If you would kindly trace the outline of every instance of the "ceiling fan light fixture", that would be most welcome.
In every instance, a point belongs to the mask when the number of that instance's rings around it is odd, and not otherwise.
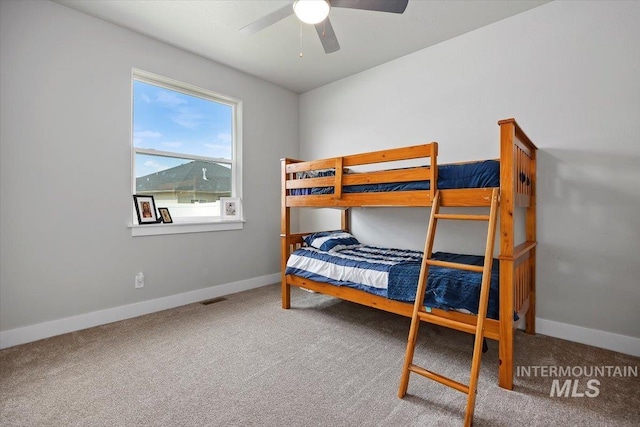
[[[321,22],[328,17],[330,6],[328,0],[296,0],[293,5],[293,8],[296,15],[302,22],[309,24],[316,24]]]

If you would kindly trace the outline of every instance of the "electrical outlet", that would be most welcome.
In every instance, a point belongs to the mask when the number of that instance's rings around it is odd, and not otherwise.
[[[139,272],[135,277],[135,288],[143,288],[144,286],[144,274],[141,272]]]

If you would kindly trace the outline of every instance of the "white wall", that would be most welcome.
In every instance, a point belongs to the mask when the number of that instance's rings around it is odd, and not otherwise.
[[[135,33],[47,1],[2,1],[0,17],[1,164],[0,267],[0,333],[56,320],[162,298],[279,273],[279,158],[298,155],[298,96],[286,90]],[[132,66],[243,100],[244,116],[243,167],[245,230],[132,238],[128,225],[131,221],[131,72]],[[134,274],[143,270],[147,283],[142,291],[134,289]]]
[[[514,116],[539,149],[538,247],[538,315],[543,326],[568,325],[625,336],[636,354],[640,354],[640,261],[640,221],[640,48],[640,2],[572,2],[556,1],[302,95],[300,101],[300,153],[303,160],[436,141],[440,143],[440,162],[493,158],[499,156],[497,120]],[[366,242],[422,249],[426,233],[426,209],[362,209],[354,213],[354,233]],[[303,232],[330,226],[325,215],[307,211],[300,221]],[[445,233],[444,249],[469,248],[469,233]]]

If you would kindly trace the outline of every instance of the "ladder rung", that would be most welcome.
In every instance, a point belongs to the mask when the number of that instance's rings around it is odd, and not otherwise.
[[[449,378],[425,369],[416,365],[411,364],[409,367],[409,371],[416,373],[450,387],[462,392],[469,395],[469,386],[461,383]]]
[[[430,323],[436,324],[442,326],[454,329],[472,334],[475,334],[477,329],[477,325],[473,325],[466,323],[461,322],[443,317],[436,316],[430,313],[423,311],[418,311],[418,317],[422,320],[428,321]]]
[[[433,216],[438,219],[459,220],[466,220],[487,221],[490,219],[490,215],[483,215],[461,214],[443,214],[437,213]]]
[[[431,259],[427,259],[426,262],[428,265],[437,266],[456,269],[470,271],[478,272],[482,273],[484,268],[483,266],[472,265],[452,262],[440,261]]]

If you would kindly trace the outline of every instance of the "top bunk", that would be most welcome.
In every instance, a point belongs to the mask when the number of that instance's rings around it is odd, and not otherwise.
[[[535,194],[535,154],[537,149],[513,119],[499,121],[500,129],[500,159],[439,165],[437,161],[438,143],[432,143],[309,161],[305,161],[286,158],[282,160],[282,198],[283,208],[296,207],[331,207],[342,208],[372,206],[431,206],[437,189],[441,190],[442,206],[490,206],[492,188],[501,187],[501,197],[506,197],[518,206],[529,206]],[[389,164],[401,166],[388,168]]]

